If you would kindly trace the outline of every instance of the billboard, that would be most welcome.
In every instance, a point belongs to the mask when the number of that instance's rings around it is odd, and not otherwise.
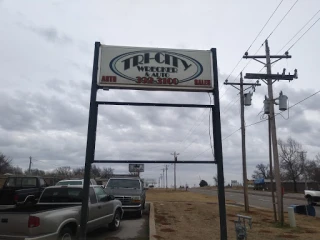
[[[144,172],[144,164],[129,164],[129,172]]]
[[[210,51],[204,50],[182,50],[154,48],[121,47],[117,46],[100,45],[98,77],[97,84],[106,88],[131,89],[162,90],[192,91],[196,92],[203,91],[207,92],[212,91],[213,87],[212,59]]]

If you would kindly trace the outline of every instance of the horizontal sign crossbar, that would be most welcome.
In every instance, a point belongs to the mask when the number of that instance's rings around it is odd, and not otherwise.
[[[201,160],[197,161],[193,160],[181,160],[174,162],[176,161],[170,160],[94,160],[93,164],[94,163],[138,163],[136,164],[145,163],[176,163],[193,164],[215,164],[218,162],[214,161],[205,161]]]
[[[133,102],[121,102],[103,101],[98,101],[95,103],[102,105],[116,105],[135,106],[143,106],[162,107],[172,107],[191,108],[213,108],[214,106],[215,105],[210,105],[192,104],[179,104],[159,103],[151,103]]]

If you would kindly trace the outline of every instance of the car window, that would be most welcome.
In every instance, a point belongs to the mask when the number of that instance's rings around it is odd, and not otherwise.
[[[15,178],[9,178],[6,183],[6,187],[16,187],[16,185]]]
[[[108,188],[128,188],[139,189],[141,188],[139,180],[132,179],[110,179],[107,185]]]
[[[42,187],[46,186],[46,184],[44,180],[42,179],[40,179],[40,186]]]
[[[93,204],[97,203],[97,200],[96,195],[92,187],[90,187],[89,195],[91,204]]]
[[[73,203],[81,203],[83,194],[82,193],[82,189],[80,188],[48,188],[44,190],[42,195],[39,201],[41,203],[48,203],[57,202],[62,203],[66,202]]]
[[[37,187],[37,179],[35,178],[23,178],[22,181],[22,187]]]
[[[98,202],[101,202],[101,198],[106,197],[107,195],[105,191],[100,187],[95,187],[94,190],[96,195],[98,199]]]
[[[55,185],[82,185],[82,181],[60,181],[62,182],[59,182]]]

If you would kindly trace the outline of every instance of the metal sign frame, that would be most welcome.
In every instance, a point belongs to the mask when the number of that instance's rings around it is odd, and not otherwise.
[[[85,240],[86,238],[87,221],[88,213],[88,204],[90,181],[91,164],[96,163],[163,163],[208,164],[217,164],[218,182],[218,196],[219,204],[220,226],[220,239],[223,240],[227,239],[227,230],[226,215],[225,196],[224,182],[223,159],[222,148],[221,127],[219,93],[218,78],[217,59],[216,48],[211,48],[213,81],[213,90],[208,90],[207,93],[212,93],[214,98],[214,105],[188,104],[149,103],[141,102],[121,102],[101,101],[97,101],[97,90],[105,88],[98,85],[97,81],[99,66],[99,57],[101,42],[95,42],[94,59],[93,66],[90,102],[89,116],[85,162],[84,184],[83,191],[84,198],[82,202],[80,226],[80,239]],[[95,160],[95,154],[96,132],[97,127],[98,109],[99,105],[114,105],[137,106],[169,107],[186,108],[208,108],[212,110],[212,117],[215,161],[199,160],[200,161],[192,160],[177,161],[171,160],[100,160]]]

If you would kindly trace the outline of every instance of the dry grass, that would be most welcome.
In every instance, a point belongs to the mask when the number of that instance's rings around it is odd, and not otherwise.
[[[147,201],[154,202],[157,234],[156,239],[177,240],[185,240],[190,239],[194,240],[219,239],[219,210],[216,197],[212,196],[206,196],[202,194],[182,191],[173,192],[153,189],[147,192]],[[296,215],[297,228],[291,228],[287,226],[280,228],[273,221],[273,214],[270,210],[252,209],[249,214],[242,211],[243,207],[227,206],[227,215],[228,233],[229,239],[235,239],[235,233],[234,222],[237,214],[249,215],[253,218],[253,224],[252,229],[248,230],[248,239],[253,240],[261,240],[268,239],[281,240],[285,239],[320,240],[320,220],[315,218],[300,215]],[[288,221],[287,216],[285,216],[287,223]]]

